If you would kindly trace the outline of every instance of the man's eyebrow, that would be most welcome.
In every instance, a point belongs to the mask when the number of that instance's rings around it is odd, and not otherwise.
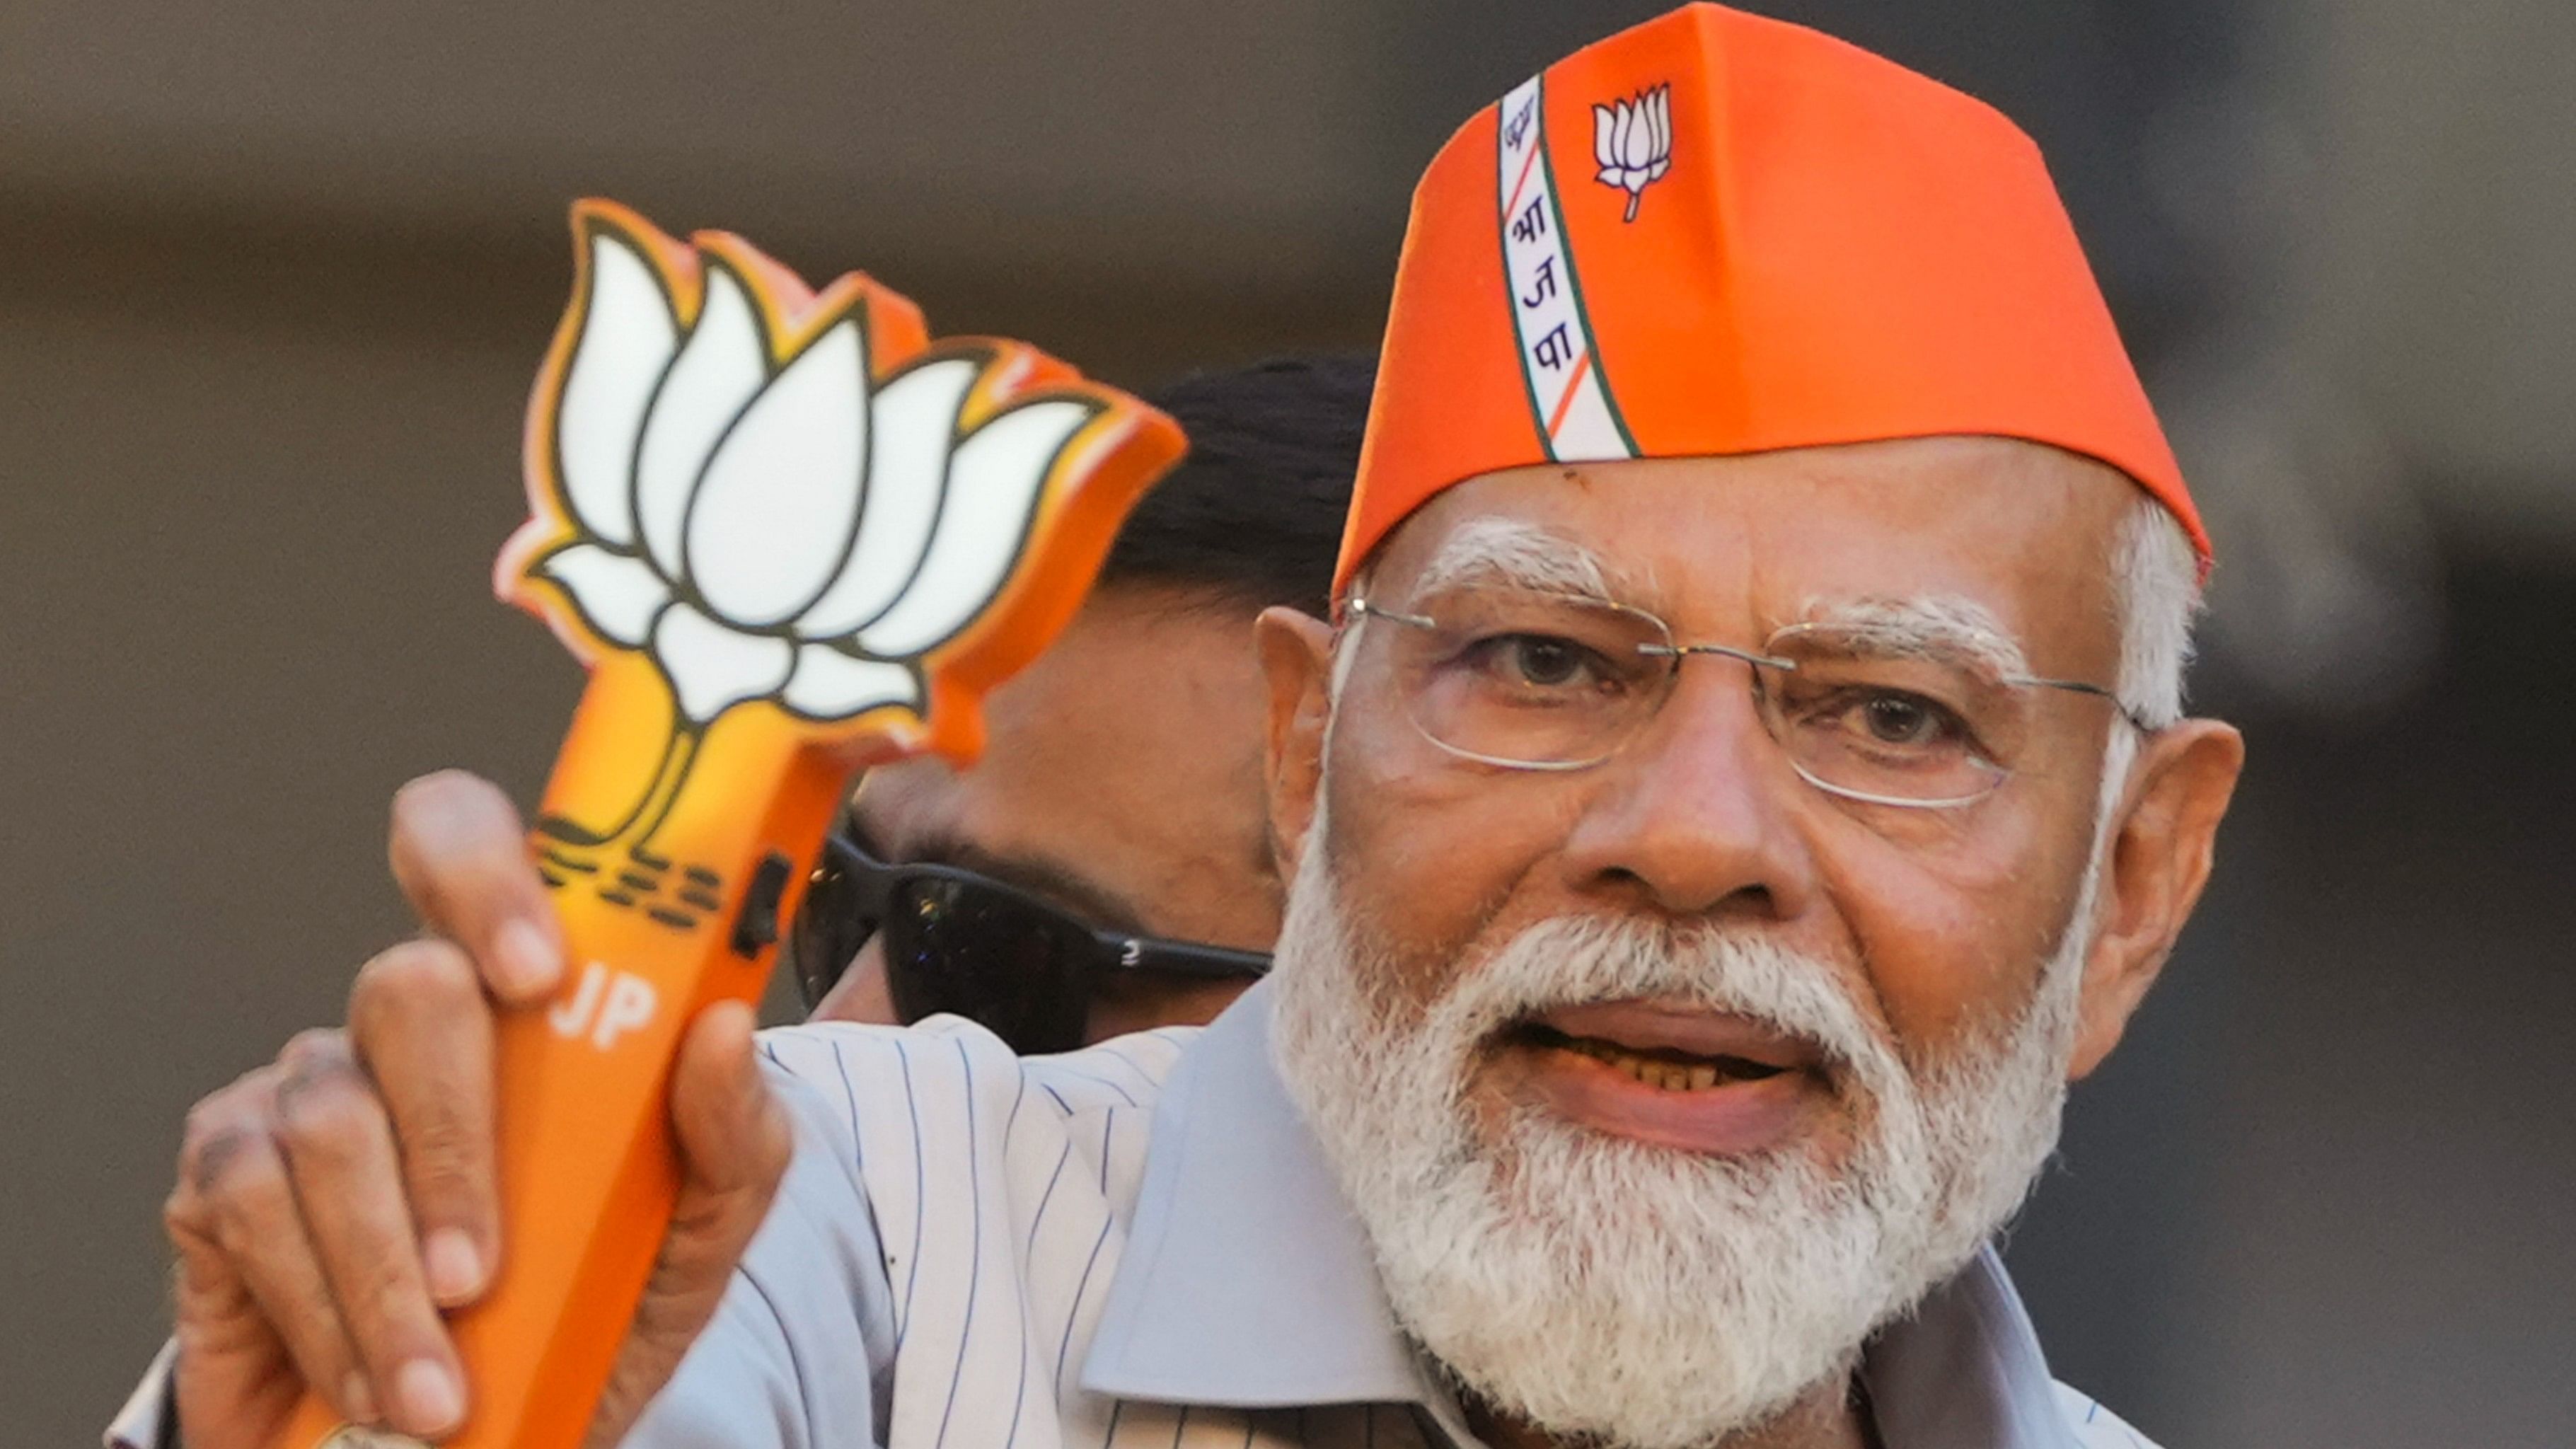
[[[1543,528],[1519,520],[1489,517],[1468,520],[1452,532],[1422,569],[1415,587],[1422,594],[1469,584],[1495,584],[1612,601],[1608,570],[1599,556],[1590,549]]]
[[[2006,678],[2026,677],[2030,672],[2025,651],[1994,613],[1973,600],[1957,596],[1871,597],[1834,601],[1810,600],[1801,613],[1802,622],[1847,632],[1876,649],[1898,656],[1940,659],[1966,658]]]
[[[1094,928],[1125,934],[1144,934],[1135,906],[1116,892],[1089,879],[1068,865],[1036,855],[1001,853],[953,836],[933,836],[909,843],[902,863],[934,864],[969,871],[1013,887],[1064,909]]]

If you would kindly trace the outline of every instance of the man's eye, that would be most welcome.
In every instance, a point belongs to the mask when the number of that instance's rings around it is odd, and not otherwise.
[[[1553,687],[1572,683],[1583,670],[1583,650],[1565,641],[1541,636],[1518,636],[1507,643],[1507,655],[1516,678],[1534,685]]]
[[[1894,747],[1920,749],[1956,743],[1964,733],[1959,722],[1949,711],[1919,697],[1900,693],[1878,693],[1853,703],[1855,721],[1873,743]]]
[[[1471,661],[1480,669],[1513,687],[1554,690],[1583,685],[1600,676],[1594,651],[1563,637],[1539,634],[1499,634],[1476,641],[1467,652]]]

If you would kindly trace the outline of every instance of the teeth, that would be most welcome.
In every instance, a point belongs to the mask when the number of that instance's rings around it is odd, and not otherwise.
[[[1629,1052],[1595,1039],[1576,1039],[1563,1044],[1569,1049],[1602,1062],[1646,1085],[1669,1091],[1706,1090],[1717,1086],[1721,1074],[1716,1066],[1708,1064],[1682,1064]]]

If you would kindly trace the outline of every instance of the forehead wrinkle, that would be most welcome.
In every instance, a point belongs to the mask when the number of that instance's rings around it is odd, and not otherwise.
[[[1415,588],[1421,594],[1468,584],[1491,584],[1578,595],[1610,602],[1609,570],[1596,552],[1549,530],[1514,518],[1478,517],[1465,522],[1453,530],[1419,572]]]
[[[1873,596],[1839,600],[1809,599],[1801,611],[1802,622],[1850,631],[1863,640],[1895,656],[1936,659],[1966,657],[2005,677],[2029,674],[2026,651],[1990,609],[1971,599],[1952,594],[1901,598]]]

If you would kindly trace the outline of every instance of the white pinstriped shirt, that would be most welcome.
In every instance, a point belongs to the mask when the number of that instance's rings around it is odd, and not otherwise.
[[[1022,1059],[973,1023],[943,1017],[906,1030],[820,1024],[765,1033],[764,1046],[799,1126],[796,1160],[716,1319],[628,1439],[629,1449],[1200,1449],[1301,1445],[1324,1449],[1438,1449],[1475,1444],[1452,1399],[1393,1325],[1361,1234],[1269,1062],[1267,989],[1256,988],[1210,1028],[1148,1032],[1064,1056]],[[2153,1449],[2115,1415],[2050,1379],[2025,1312],[1990,1251],[1870,1346],[1862,1371],[1886,1449]],[[160,1363],[108,1434],[110,1449],[155,1449],[167,1379]]]

